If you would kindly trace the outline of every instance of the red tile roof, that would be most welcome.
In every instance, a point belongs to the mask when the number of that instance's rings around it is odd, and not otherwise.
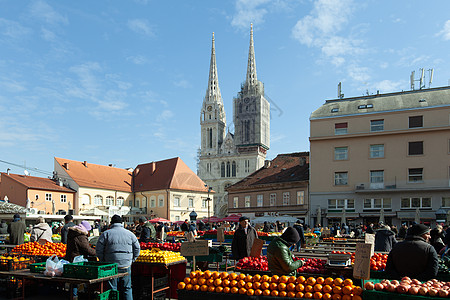
[[[128,192],[132,192],[132,173],[125,169],[118,168],[89,163],[90,162],[83,162],[60,158],[55,158],[55,160],[79,186],[120,191]],[[68,168],[64,167],[67,163]]]
[[[270,162],[270,166],[261,168],[240,181],[227,188],[228,191],[232,191],[244,188],[249,188],[261,185],[270,184],[304,181],[309,180],[309,152],[297,152],[299,153],[280,154]]]
[[[135,170],[135,178],[134,189],[136,192],[168,189],[174,189],[207,192],[207,189],[204,182],[178,157],[174,158],[145,164],[138,165]]]
[[[53,180],[46,178],[39,177],[29,176],[14,174],[1,173],[1,176],[9,177],[11,179],[31,189],[47,190],[65,192],[71,193],[75,193],[75,191],[71,189],[61,186]]]

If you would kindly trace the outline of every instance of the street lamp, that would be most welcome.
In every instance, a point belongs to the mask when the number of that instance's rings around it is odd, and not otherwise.
[[[210,196],[210,192],[212,189],[213,188],[205,184],[205,187],[209,188],[208,189],[208,195],[206,201],[207,199],[208,207],[208,222],[210,222],[210,203],[211,199]]]

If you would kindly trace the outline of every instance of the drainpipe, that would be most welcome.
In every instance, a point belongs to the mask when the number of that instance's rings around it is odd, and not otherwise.
[[[170,195],[170,190],[168,189],[166,190],[167,198],[167,215],[166,219],[170,220],[170,201],[169,203],[170,199],[169,197]]]

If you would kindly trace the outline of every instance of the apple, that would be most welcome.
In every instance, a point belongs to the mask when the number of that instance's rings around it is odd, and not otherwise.
[[[396,289],[398,293],[408,293],[409,287],[409,286],[401,284],[396,288]]]
[[[386,291],[391,292],[395,292],[396,290],[396,286],[390,283],[386,286]]]
[[[375,290],[379,291],[383,291],[384,289],[384,285],[381,283],[376,283],[374,287],[375,287]]]
[[[423,286],[419,288],[419,294],[422,295],[427,295],[428,293],[428,289],[425,287]]]
[[[369,281],[365,283],[364,288],[367,290],[373,290],[374,288],[374,283]]]
[[[441,289],[438,293],[439,297],[448,297],[449,294],[447,290]]]
[[[431,297],[434,297],[438,295],[438,291],[436,289],[431,288],[428,292]]]
[[[418,294],[419,290],[419,288],[415,286],[413,288],[412,286],[409,290],[409,294],[416,295]]]

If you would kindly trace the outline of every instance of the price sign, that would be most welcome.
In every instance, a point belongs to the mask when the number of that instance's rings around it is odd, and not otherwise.
[[[370,262],[371,256],[372,244],[364,243],[356,243],[355,259],[353,272],[353,276],[354,278],[363,279],[369,279],[370,277]]]
[[[209,255],[209,252],[208,241],[196,240],[198,241],[192,242],[183,242],[181,245],[180,251],[182,256],[205,256]]]
[[[366,232],[365,237],[365,243],[371,244],[372,245],[371,254],[372,256],[374,253],[375,238],[375,234],[367,234]]]
[[[221,227],[217,229],[217,241],[221,243],[225,241],[224,228]]]
[[[264,244],[264,240],[260,239],[255,239],[250,252],[250,256],[253,257],[260,257],[262,252],[262,249]]]
[[[95,229],[92,229],[93,236],[99,236],[99,229],[97,228],[93,228]]]

